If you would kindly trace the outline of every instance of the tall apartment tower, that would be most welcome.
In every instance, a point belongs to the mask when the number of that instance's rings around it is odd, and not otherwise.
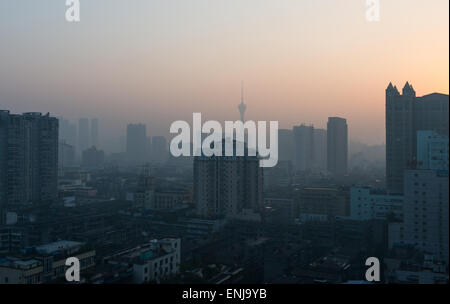
[[[405,183],[403,211],[403,241],[408,244],[414,245],[416,248],[433,255],[439,261],[444,261],[448,266],[449,260],[449,187],[448,170],[425,170],[405,170],[404,179]]]
[[[95,118],[91,120],[91,146],[93,146],[97,148],[99,148],[99,122],[97,118]]]
[[[55,202],[58,197],[57,187],[58,165],[58,120],[48,114],[44,115],[40,113],[25,113],[22,115],[12,114],[8,111],[0,110],[0,206],[11,205],[31,202],[35,204],[45,204]]]
[[[313,164],[314,168],[314,171],[321,172],[325,172],[327,169],[327,130],[323,129],[314,129],[314,160]]]
[[[327,125],[327,170],[331,173],[336,176],[342,176],[347,173],[348,153],[348,128],[347,124],[346,119],[337,117],[329,117]]]
[[[80,120],[79,118],[78,129],[78,148],[80,154],[80,156],[82,152],[90,147],[90,136],[89,119],[85,118],[81,118]]]
[[[310,170],[313,168],[314,156],[314,126],[307,126],[302,124],[302,125],[293,127],[294,164],[296,169],[301,171]]]
[[[147,144],[148,140],[146,134],[146,124],[127,124],[126,150],[127,158],[130,163],[138,164],[143,163],[147,160]]]
[[[279,145],[279,161],[293,161],[294,146],[293,145],[293,132],[292,130],[284,129],[279,129],[278,133]]]
[[[449,127],[449,95],[434,93],[421,97],[417,97],[413,88],[407,81],[400,95],[396,87],[389,83],[386,92],[386,170],[387,188],[390,193],[402,193],[403,189],[404,173],[405,169],[412,169],[416,167],[417,161],[417,131],[422,130],[433,131],[448,137]]]
[[[212,157],[200,156],[194,158],[194,199],[197,215],[205,218],[224,217],[231,217],[238,216],[245,209],[252,210],[259,213],[262,202],[263,180],[263,173],[262,169],[259,165],[259,160],[257,156],[248,156],[247,148],[244,156],[225,157],[213,156]],[[225,150],[225,139],[222,146]]]

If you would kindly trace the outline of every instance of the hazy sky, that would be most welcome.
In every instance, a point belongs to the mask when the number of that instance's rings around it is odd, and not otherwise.
[[[449,0],[381,0],[381,22],[367,22],[365,18],[366,0],[81,0],[81,23],[65,22],[65,0],[0,0],[0,108],[15,112],[38,111],[61,115],[74,121],[82,116],[100,118],[101,135],[106,139],[125,134],[126,122],[146,122],[149,135],[167,135],[171,122],[180,119],[192,121],[192,111],[202,112],[204,119],[227,120],[239,118],[237,106],[240,101],[240,81],[244,80],[248,120],[279,120],[282,128],[303,122],[325,128],[328,115],[348,118],[350,137],[366,143],[384,143],[384,91],[390,80],[401,89],[406,81],[411,81],[419,96],[434,92],[448,93],[449,89]]]

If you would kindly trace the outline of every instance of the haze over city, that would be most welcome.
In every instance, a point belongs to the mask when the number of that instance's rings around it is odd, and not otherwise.
[[[448,94],[449,52],[448,12],[450,3],[446,0],[420,1],[405,0],[381,1],[380,22],[368,22],[365,17],[366,6],[363,0],[330,1],[322,0],[301,1],[293,0],[272,1],[248,0],[209,1],[205,0],[180,1],[176,0],[154,1],[141,0],[129,1],[109,0],[81,1],[81,22],[72,25],[64,20],[65,1],[52,0],[24,1],[7,0],[0,3],[0,89],[2,93],[0,108],[17,113],[36,111],[64,117],[75,122],[81,117],[100,118],[102,140],[107,141],[125,135],[126,123],[147,123],[148,134],[169,136],[169,124],[178,119],[191,121],[193,112],[201,112],[205,119],[224,120],[240,118],[237,109],[240,98],[241,79],[245,84],[246,120],[278,120],[282,129],[304,122],[325,128],[328,116],[347,117],[350,139],[370,144],[385,143],[385,89],[390,81],[400,88],[409,80],[419,96],[435,92]]]

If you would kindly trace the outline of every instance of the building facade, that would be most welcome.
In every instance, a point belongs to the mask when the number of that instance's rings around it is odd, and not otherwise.
[[[401,94],[391,82],[386,90],[386,171],[387,187],[388,191],[393,192],[402,193],[404,184],[403,179],[405,169],[414,169],[417,165],[417,132],[421,130],[433,131],[437,133],[448,137],[449,127],[449,95],[434,93],[421,97],[417,97],[413,88],[407,81]]]
[[[337,117],[329,117],[327,125],[327,171],[336,176],[343,176],[347,174],[348,160],[348,128],[347,124],[346,119]]]
[[[55,202],[58,197],[57,187],[58,167],[58,120],[48,114],[44,115],[40,113],[24,113],[23,115],[11,114],[7,111],[0,111],[0,205],[19,204],[31,202],[38,204],[43,204]]]
[[[366,187],[352,187],[350,191],[350,218],[356,220],[372,220],[377,219],[382,220],[391,219],[402,220],[403,216],[403,196],[399,194],[388,194],[385,190],[373,189]]]
[[[259,165],[259,158],[256,156],[248,156],[247,148],[244,156],[235,156],[231,157],[221,156],[211,156],[213,157],[199,156],[194,158],[194,202],[196,206],[197,215],[203,217],[231,217],[239,215],[245,209],[250,209],[258,213],[262,204],[263,182],[263,170]],[[222,145],[224,150],[225,144]]]

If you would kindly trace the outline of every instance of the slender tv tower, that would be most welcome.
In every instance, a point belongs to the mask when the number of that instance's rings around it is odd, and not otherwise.
[[[241,102],[238,107],[240,114],[240,118],[243,123],[244,121],[244,115],[247,107],[244,103],[244,91],[243,82],[241,82]]]

